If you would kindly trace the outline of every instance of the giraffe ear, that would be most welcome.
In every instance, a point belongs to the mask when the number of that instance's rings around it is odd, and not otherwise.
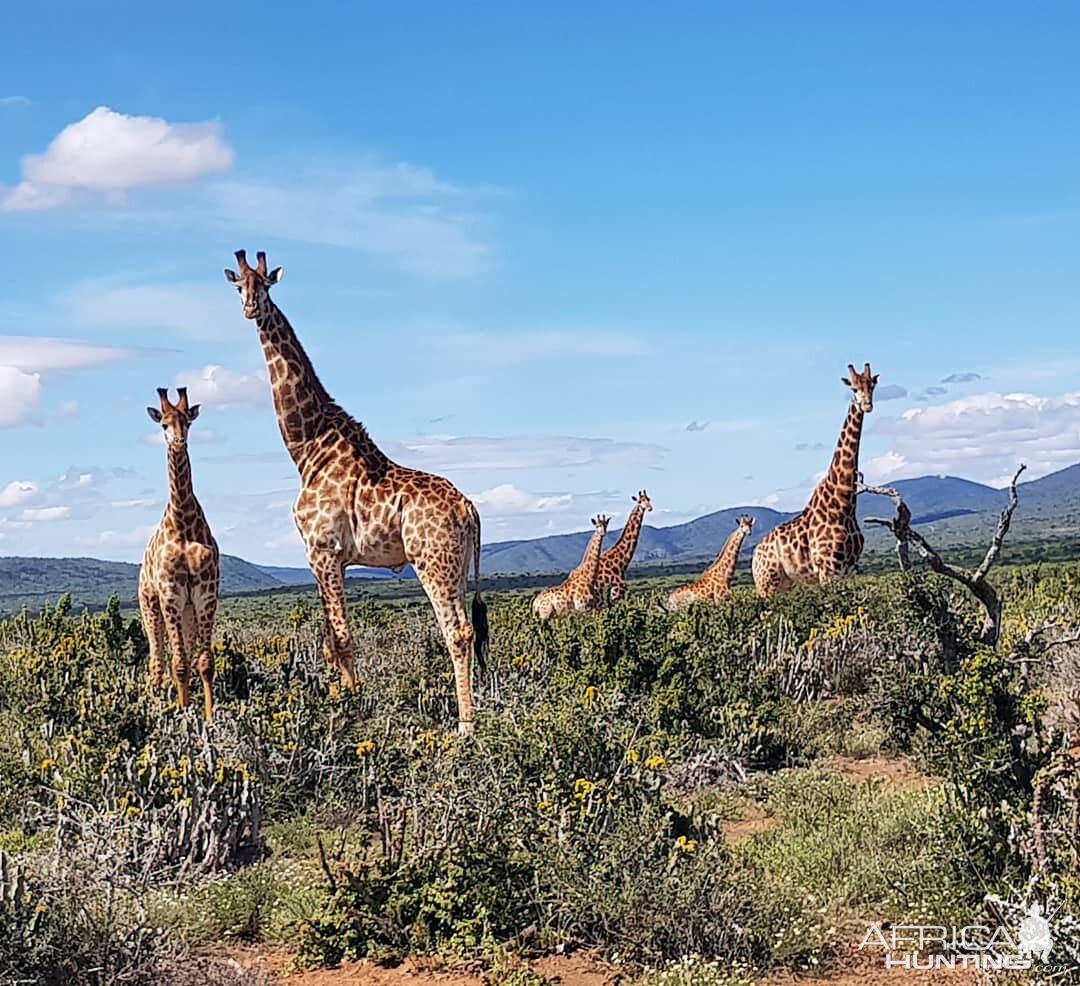
[[[188,410],[188,417],[189,423],[194,421],[199,415],[201,407],[200,403],[195,405],[190,406]]]
[[[280,266],[270,272],[267,278],[270,284],[277,284],[283,279],[284,273],[284,268]]]
[[[149,406],[146,409],[150,418],[156,423],[160,423],[162,418],[161,412],[157,409]]]
[[[234,284],[238,282],[238,277],[236,273],[230,269],[225,269],[224,272],[226,278],[229,282]]]
[[[841,382],[846,386],[850,388],[853,386],[850,380],[846,377],[841,377]]]

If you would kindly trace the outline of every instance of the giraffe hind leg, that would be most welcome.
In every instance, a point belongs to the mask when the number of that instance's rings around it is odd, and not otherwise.
[[[465,603],[466,589],[464,573],[456,580],[458,584],[449,584],[422,562],[416,561],[413,565],[430,601],[452,660],[458,709],[458,726],[460,735],[468,735],[473,732],[474,706],[472,690],[471,670],[473,654],[474,631],[468,620]]]
[[[344,686],[351,691],[355,686],[355,666],[344,586],[344,568],[339,553],[327,551],[313,551],[308,558],[319,589],[324,611],[324,627],[323,654],[327,663],[339,671]]]

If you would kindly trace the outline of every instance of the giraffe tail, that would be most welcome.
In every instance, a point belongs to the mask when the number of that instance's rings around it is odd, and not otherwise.
[[[472,604],[471,620],[474,632],[474,658],[478,670],[482,673],[486,670],[486,660],[489,642],[489,630],[487,606],[481,595],[480,579],[481,527],[479,515],[474,505],[470,503],[470,508],[473,530],[474,555],[473,561],[475,588]]]

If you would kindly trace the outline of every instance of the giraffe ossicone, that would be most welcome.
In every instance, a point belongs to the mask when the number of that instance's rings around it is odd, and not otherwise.
[[[594,531],[586,547],[582,561],[560,585],[542,590],[534,599],[532,608],[535,615],[542,621],[573,611],[590,611],[600,607],[600,589],[598,581],[602,543],[611,517],[599,515],[592,520]]]
[[[219,549],[193,489],[187,443],[190,426],[199,415],[200,405],[189,405],[187,389],[180,387],[176,404],[170,402],[167,388],[158,388],[159,408],[147,407],[150,418],[162,427],[168,462],[169,498],[164,517],[147,546],[139,576],[139,605],[150,652],[150,679],[155,691],[163,686],[166,642],[171,653],[172,675],[180,707],[189,705],[189,688],[193,658],[203,685],[205,718],[212,719],[214,666],[210,648],[220,583]]]
[[[731,586],[742,544],[752,532],[754,517],[745,515],[738,518],[735,529],[728,537],[717,558],[704,572],[695,583],[677,588],[670,593],[665,603],[665,608],[672,613],[686,608],[695,602],[702,601],[718,602],[731,595]]]
[[[864,417],[873,410],[873,393],[879,378],[867,362],[862,373],[849,363],[849,376],[840,380],[852,391],[850,404],[828,472],[815,489],[805,509],[796,517],[774,528],[757,544],[752,562],[756,591],[762,597],[789,590],[799,583],[823,583],[855,572],[865,542],[856,517],[859,448]]]
[[[235,253],[239,270],[225,270],[226,279],[239,290],[245,317],[255,321],[267,365],[276,415],[284,443],[300,474],[301,487],[293,512],[322,601],[324,612],[323,655],[329,665],[338,670],[346,687],[355,687],[355,662],[344,589],[345,566],[359,565],[400,570],[411,564],[431,603],[451,657],[455,677],[460,732],[473,730],[472,662],[483,658],[487,642],[487,612],[480,590],[481,524],[475,505],[444,478],[399,465],[383,454],[364,428],[329,396],[289,321],[271,299],[270,290],[284,276],[282,267],[269,269],[265,252],[258,252],[256,266],[249,266],[243,249]],[[470,562],[476,582],[470,618],[465,606]]]

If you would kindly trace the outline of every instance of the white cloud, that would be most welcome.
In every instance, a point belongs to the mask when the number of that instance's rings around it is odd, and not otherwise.
[[[268,404],[270,395],[266,373],[248,374],[238,373],[219,365],[208,365],[200,370],[186,371],[177,374],[175,382],[177,386],[187,386],[191,403],[204,403],[213,407],[242,404],[261,406]]]
[[[100,547],[134,547],[146,544],[155,532],[157,526],[151,525],[140,526],[128,531],[106,530],[94,535],[76,538],[79,543],[87,546]]]
[[[145,332],[149,330],[162,330],[186,337],[206,340],[222,338],[223,330],[235,333],[245,328],[238,318],[235,299],[224,288],[214,289],[205,284],[161,283],[131,284],[102,279],[82,281],[59,300],[64,314],[76,327],[92,330]]]
[[[62,129],[43,154],[27,155],[21,161],[22,181],[0,200],[0,211],[27,211],[60,207],[79,201],[82,193],[101,195],[112,205],[123,201],[124,193],[134,188],[180,184],[201,176],[228,169],[233,163],[233,151],[222,141],[219,123],[174,124],[157,117],[123,115],[101,105],[81,120]]]
[[[1026,463],[1033,478],[1080,461],[1080,392],[1051,397],[1020,393],[1008,394],[986,393],[935,405],[910,409],[895,419],[885,419],[877,430],[890,438],[891,449],[863,464],[867,481],[877,482],[926,474],[955,474],[979,481],[1001,485],[1008,481],[1020,461]]]
[[[459,470],[501,470],[539,468],[561,468],[631,464],[645,466],[662,465],[668,451],[665,447],[653,444],[617,441],[611,439],[561,436],[460,437],[425,436],[390,443],[386,450],[391,457],[404,464],[437,472]]]
[[[17,480],[9,483],[0,493],[0,508],[7,509],[22,506],[40,499],[41,495],[40,487],[36,483],[26,480]]]
[[[0,105],[8,107],[25,107],[31,105],[31,101],[27,96],[15,94],[0,98]]]
[[[110,506],[114,509],[148,509],[158,506],[163,505],[161,500],[153,497],[137,498],[111,501]]]
[[[490,265],[490,251],[479,235],[482,222],[466,208],[470,193],[435,177],[430,170],[405,163],[386,164],[370,154],[315,166],[284,162],[286,179],[217,182],[208,189],[208,211],[219,228],[261,239],[289,239],[356,250],[378,257],[389,265],[409,272],[442,277],[472,277]]]
[[[12,427],[39,420],[39,408],[41,392],[40,376],[36,373],[27,373],[13,366],[0,364],[0,427]]]
[[[52,522],[68,518],[71,513],[71,508],[67,506],[52,506],[37,508],[27,508],[22,511],[19,517],[21,521],[32,523],[45,522]]]
[[[11,367],[29,373],[85,368],[132,358],[135,354],[133,350],[119,347],[103,346],[68,339],[15,336],[0,336],[0,365]]]
[[[478,509],[497,515],[519,515],[533,513],[547,513],[563,511],[574,501],[573,494],[535,495],[519,489],[511,484],[502,484],[487,490],[469,496]]]

